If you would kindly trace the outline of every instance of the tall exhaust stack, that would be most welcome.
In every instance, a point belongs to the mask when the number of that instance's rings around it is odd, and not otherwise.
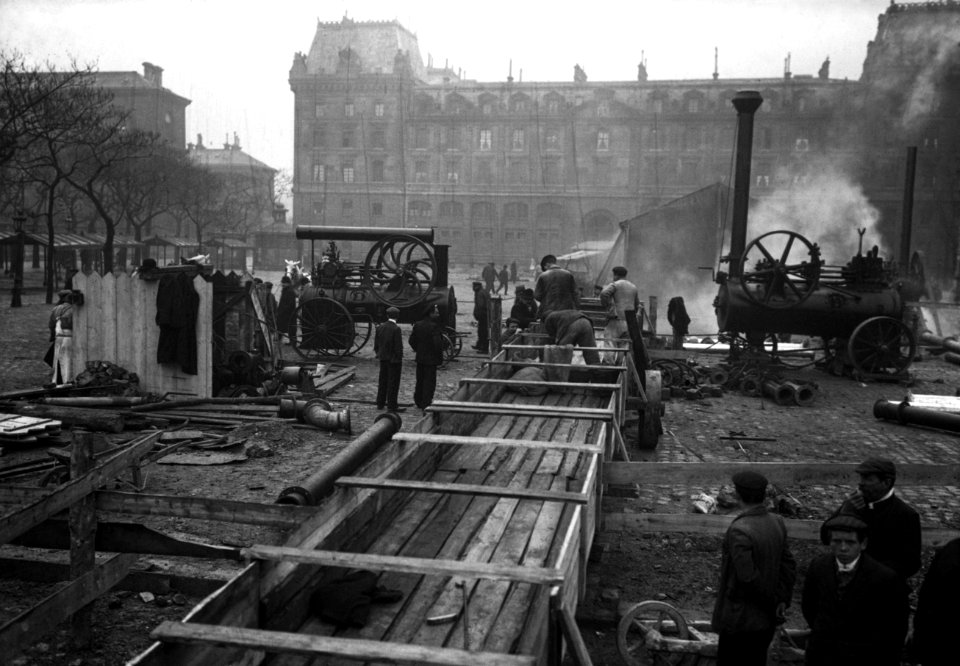
[[[737,134],[734,195],[730,250],[729,257],[730,262],[729,277],[740,277],[740,268],[741,258],[746,247],[747,215],[749,203],[754,115],[763,102],[762,96],[756,91],[739,91],[732,100],[737,113]]]

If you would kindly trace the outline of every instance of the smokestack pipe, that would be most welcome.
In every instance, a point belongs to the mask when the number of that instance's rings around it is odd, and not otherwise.
[[[917,146],[909,146],[907,149],[906,168],[902,217],[902,224],[900,241],[899,266],[901,271],[906,271],[910,261],[910,251],[912,231],[912,214],[914,199],[915,175],[916,170]]]
[[[732,220],[729,277],[740,277],[740,261],[746,246],[746,231],[751,169],[754,114],[764,101],[758,91],[738,91],[732,101],[738,115],[733,212]]]

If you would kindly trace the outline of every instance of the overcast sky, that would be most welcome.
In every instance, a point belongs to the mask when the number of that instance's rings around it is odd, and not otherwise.
[[[714,66],[714,47],[718,48],[720,78],[781,77],[788,52],[793,74],[815,74],[826,57],[831,57],[831,78],[858,79],[867,47],[890,0],[642,0],[591,2],[403,0],[95,0],[0,0],[0,48],[22,52],[31,62],[64,65],[73,57],[102,71],[141,71],[144,60],[164,68],[164,87],[191,100],[186,117],[188,141],[201,132],[209,146],[236,132],[245,151],[276,169],[292,169],[293,95],[286,80],[295,52],[308,52],[319,21],[339,21],[345,14],[355,20],[397,20],[417,35],[421,54],[479,81],[504,81],[512,59],[514,77],[529,81],[570,81],[574,64],[581,64],[591,81],[634,81],[642,53],[651,79],[711,78]]]

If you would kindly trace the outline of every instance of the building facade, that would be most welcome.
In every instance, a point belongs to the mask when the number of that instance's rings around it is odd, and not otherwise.
[[[952,2],[892,4],[880,18],[877,36],[868,46],[861,80],[830,79],[828,58],[815,76],[792,74],[787,61],[782,78],[758,79],[651,80],[641,64],[635,81],[592,82],[578,65],[569,82],[475,82],[450,69],[423,64],[415,35],[396,22],[320,22],[309,53],[296,53],[288,78],[295,100],[294,224],[435,227],[438,242],[450,244],[453,262],[528,261],[547,252],[559,253],[579,242],[613,237],[619,222],[711,184],[732,182],[735,116],[730,100],[739,89],[758,90],[764,99],[755,124],[751,195],[758,200],[790,196],[830,168],[839,169],[858,183],[895,244],[903,195],[904,147],[920,145],[917,202],[926,219],[915,229],[920,240],[934,238],[944,225],[955,227],[952,167],[959,147],[944,135],[955,133],[956,105],[948,106],[954,86],[948,73],[931,74],[930,85],[946,89],[937,103],[919,110],[917,100],[896,99],[898,115],[917,114],[909,126],[901,122],[890,102],[933,64],[950,71],[949,30],[960,18],[960,6]],[[932,248],[938,271],[952,272],[957,242]]]
[[[186,145],[185,122],[185,109],[192,101],[174,93],[163,86],[163,68],[148,62],[143,62],[143,74],[133,71],[98,72],[94,76],[97,85],[113,94],[115,105],[129,112],[129,122],[132,129],[155,133],[172,146],[181,148]]]

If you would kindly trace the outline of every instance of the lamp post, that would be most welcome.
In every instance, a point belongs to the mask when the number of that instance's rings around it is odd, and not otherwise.
[[[26,217],[22,211],[17,211],[13,218],[14,229],[17,235],[16,254],[14,265],[14,279],[12,293],[11,308],[22,307],[22,301],[21,296],[23,288],[23,271],[25,240],[24,230],[23,229]]]

